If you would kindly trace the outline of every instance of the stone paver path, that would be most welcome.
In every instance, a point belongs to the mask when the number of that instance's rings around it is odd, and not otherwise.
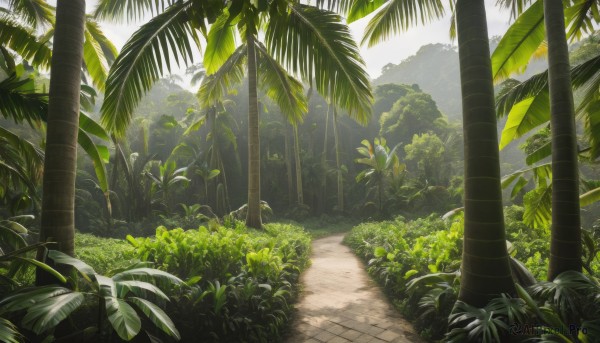
[[[313,241],[312,265],[302,276],[303,291],[301,300],[297,307],[298,312],[287,343],[308,342],[312,343],[325,342],[333,343],[344,342],[379,342],[416,343],[423,342],[411,326],[388,302],[381,290],[368,276],[361,261],[354,255],[350,249],[342,244],[343,235],[339,234]]]

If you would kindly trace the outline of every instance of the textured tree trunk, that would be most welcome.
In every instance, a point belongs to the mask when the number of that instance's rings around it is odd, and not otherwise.
[[[574,105],[571,84],[569,59],[565,28],[563,2],[556,0],[544,0],[544,10],[548,47],[548,77],[550,97],[552,145],[552,223],[548,279],[552,280],[562,272],[570,270],[582,272],[581,253],[581,231],[579,197],[579,187],[576,130],[574,115]]]
[[[333,128],[335,144],[336,167],[337,169],[337,207],[338,211],[343,212],[344,210],[344,198],[343,181],[343,177],[341,168],[340,153],[340,147],[338,127],[338,120],[337,111],[334,106],[333,115]]]
[[[286,171],[287,177],[288,199],[288,206],[291,207],[293,203],[293,178],[292,165],[291,158],[292,152],[289,136],[289,129],[288,124],[286,121],[284,130],[285,158]]]
[[[296,180],[297,198],[297,202],[299,206],[304,204],[303,192],[302,179],[302,172],[300,154],[300,145],[297,125],[293,125],[294,139],[294,146],[295,166]]]
[[[252,33],[247,32],[248,74],[249,105],[248,124],[248,208],[246,220],[246,225],[253,228],[260,229],[262,225],[260,203],[260,152],[259,129],[258,96],[257,98],[257,77],[255,48],[254,43],[255,39]]]
[[[500,177],[498,142],[488,36],[484,0],[458,0],[456,4],[456,13],[460,66],[463,113],[465,180],[465,214],[464,245],[461,272],[461,286],[459,299],[475,306],[485,306],[488,301],[502,293],[515,294],[515,289],[510,270],[509,259],[506,247]]]
[[[56,8],[56,23],[54,37],[49,96],[49,103],[43,184],[42,208],[40,242],[50,241],[58,243],[53,248],[72,256],[74,255],[74,209],[78,130],[79,126],[81,71],[82,66],[85,16],[85,0],[58,0]]]

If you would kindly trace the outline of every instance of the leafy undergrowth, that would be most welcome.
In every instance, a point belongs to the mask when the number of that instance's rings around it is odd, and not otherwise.
[[[98,274],[107,275],[110,271],[125,267],[132,264],[134,250],[132,246],[125,241],[120,239],[103,238],[90,234],[81,234],[79,233],[75,235],[76,257],[90,265]]]
[[[600,287],[595,277],[578,273],[563,273],[553,282],[538,282],[525,289],[520,289],[518,298],[503,297],[495,299],[486,307],[479,309],[457,301],[460,284],[460,263],[462,251],[463,221],[461,215],[447,221],[432,216],[408,222],[400,217],[392,221],[359,224],[344,240],[354,251],[368,263],[368,271],[384,288],[389,297],[405,316],[413,321],[417,330],[426,338],[433,340],[445,339],[449,342],[485,342],[506,341],[510,335],[521,335],[510,339],[517,341],[529,339],[535,341],[554,342],[547,332],[553,330],[567,333],[561,342],[591,342],[600,337]],[[507,237],[511,242],[508,247],[512,257],[522,261],[538,280],[544,280],[546,276],[549,239],[549,230],[529,228],[522,223],[523,209],[515,205],[505,209]],[[587,261],[588,269],[593,272],[599,270],[598,251],[591,248],[585,248],[591,256]],[[571,326],[590,332],[589,336],[576,337],[578,333],[568,333]],[[449,319],[453,326],[447,336]],[[593,238],[586,246],[594,246]],[[559,297],[559,287],[564,297]]]
[[[305,219],[299,222],[282,219],[277,221],[279,222],[293,225],[302,226],[310,235],[314,239],[320,238],[335,234],[349,232],[352,228],[358,224],[358,220],[340,216],[330,216],[325,215],[318,217],[313,217]]]
[[[310,237],[301,227],[289,224],[267,224],[264,231],[249,230],[242,223],[234,222],[225,226],[215,225],[192,230],[158,228],[154,238],[127,238],[135,247],[135,255],[143,261],[154,262],[156,267],[169,272],[185,280],[191,286],[173,291],[167,312],[180,332],[184,342],[202,341],[211,342],[261,342],[278,341],[287,325],[292,303],[297,293],[299,274],[309,265]]]

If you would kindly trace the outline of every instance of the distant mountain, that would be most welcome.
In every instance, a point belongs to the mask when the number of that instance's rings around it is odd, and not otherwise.
[[[459,62],[457,48],[447,44],[437,44],[423,45],[415,55],[411,56],[397,64],[388,64],[382,68],[382,75],[373,81],[374,85],[379,85],[387,83],[406,84],[418,84],[423,91],[430,94],[437,104],[440,110],[452,120],[460,120],[462,111],[460,85]],[[537,60],[531,62],[524,74],[513,77],[519,80],[524,80],[536,73],[546,69],[546,60]],[[499,41],[499,37],[495,37],[490,40],[490,49],[494,50]]]

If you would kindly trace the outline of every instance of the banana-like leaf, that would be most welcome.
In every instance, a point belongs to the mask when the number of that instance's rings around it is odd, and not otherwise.
[[[27,242],[25,240],[21,235],[11,228],[9,223],[4,222],[0,222],[0,241],[5,247],[7,246],[12,249],[16,249],[21,248],[27,246]]]
[[[119,298],[125,298],[130,292],[138,296],[143,296],[148,293],[153,294],[166,301],[170,301],[168,297],[161,289],[154,285],[150,283],[141,281],[131,280],[121,281],[115,283],[116,290]]]
[[[48,265],[44,263],[31,258],[26,258],[17,256],[16,259],[30,264],[45,271],[56,278],[58,280],[64,284],[67,282],[67,279],[60,273],[53,268]]]
[[[30,307],[46,299],[73,292],[66,288],[58,286],[44,286],[42,287],[26,288],[18,291],[15,293],[7,296],[0,301],[0,305],[2,309],[8,312],[13,312],[22,310]]]
[[[40,40],[35,34],[34,29],[24,27],[16,21],[6,16],[0,16],[0,41],[2,45],[14,51],[20,56],[31,63],[32,66],[44,69],[49,69],[52,52],[48,45],[48,41],[44,39]]]
[[[361,43],[363,46],[366,42],[371,47],[389,38],[393,35],[397,35],[418,24],[426,24],[436,19],[442,18],[445,14],[444,6],[440,0],[427,1],[419,0],[389,0],[384,4],[367,25]]]
[[[354,1],[354,3],[350,9],[346,19],[348,24],[365,17],[366,16],[378,9],[384,4],[390,0],[357,0],[359,1]]]
[[[522,14],[516,20],[507,31],[502,38],[492,55],[492,71],[493,77],[496,82],[500,81],[509,77],[514,73],[520,73],[524,71],[532,57],[545,38],[545,29],[543,7],[543,1],[536,1]]]
[[[552,187],[551,186],[540,186],[526,194],[524,198],[524,203],[525,209],[523,218],[523,222],[530,227],[539,228],[547,228],[551,219],[551,199]]]
[[[551,156],[552,148],[552,143],[553,142],[549,141],[531,153],[527,155],[526,160],[527,165],[532,165],[550,156]]]
[[[100,138],[101,139],[107,141],[111,140],[109,133],[98,123],[93,119],[83,112],[80,112],[79,121],[79,128],[85,132]]]
[[[301,82],[297,80],[287,73],[283,67],[274,59],[268,53],[265,46],[256,41],[256,48],[258,67],[258,84],[266,93],[279,107],[286,116],[289,122],[293,124],[301,122],[304,115],[308,110],[307,98],[304,94],[304,88]]]
[[[20,333],[18,332],[18,328],[12,323],[8,320],[4,318],[0,318],[0,341],[7,343],[19,343],[22,341]]]
[[[106,168],[105,163],[108,162],[109,156],[110,155],[107,146],[96,145],[88,134],[80,128],[78,136],[78,143],[92,160],[96,176],[98,179],[98,183],[100,187],[104,193],[108,192],[108,179],[106,173]]]
[[[198,93],[201,106],[207,107],[212,106],[218,101],[222,100],[229,91],[234,85],[239,83],[243,80],[245,68],[244,69],[247,55],[247,48],[245,44],[240,46],[234,51],[226,62],[215,73],[205,77]]]
[[[163,310],[156,305],[151,302],[141,298],[132,297],[127,300],[136,305],[148,318],[155,326],[168,335],[175,338],[176,340],[180,340],[180,335],[173,322]]]
[[[600,201],[600,187],[591,190],[581,195],[580,196],[580,206],[583,207],[590,205],[596,202]]]
[[[137,335],[141,329],[141,319],[133,308],[124,300],[108,296],[105,297],[106,311],[109,321],[114,329],[122,340],[129,341]]]
[[[223,65],[234,52],[236,50],[235,43],[235,34],[234,27],[231,23],[232,17],[231,19],[228,11],[224,11],[224,12],[211,27],[208,35],[206,48],[204,54],[203,66],[208,74],[213,74]]]
[[[69,265],[73,267],[79,271],[88,281],[91,281],[91,277],[97,275],[93,268],[88,265],[84,262],[61,252],[57,250],[50,250],[48,253],[48,257],[52,259],[55,263]]]
[[[514,140],[522,136],[533,129],[549,121],[549,98],[548,93],[542,91],[537,96],[526,99],[514,105],[511,110],[501,135],[500,144],[500,149],[502,149]]]
[[[160,270],[149,268],[137,268],[135,269],[131,269],[114,275],[112,279],[116,281],[135,280],[143,281],[147,282],[154,283],[158,281],[163,281],[167,283],[174,284],[181,284],[184,282],[177,277],[169,273]]]
[[[30,307],[27,312],[22,321],[23,326],[39,335],[56,326],[82,305],[84,298],[83,293],[68,293],[49,298],[39,302]]]
[[[369,78],[363,61],[347,25],[343,23],[341,17],[337,14],[310,6],[297,3],[288,3],[288,13],[271,16],[267,25],[266,36],[266,43],[269,53],[273,56],[289,71],[293,74],[299,74],[311,84],[315,83],[317,91],[324,96],[330,98],[340,108],[346,109],[351,117],[364,124],[368,122],[371,114],[372,97]]]
[[[102,122],[108,130],[122,136],[130,122],[135,108],[138,104],[141,98],[164,73],[164,67],[170,72],[173,58],[178,64],[182,61],[186,63],[191,62],[193,58],[191,38],[199,47],[198,38],[189,20],[187,11],[191,8],[192,1],[174,3],[164,12],[155,17],[133,34],[122,50],[111,69],[106,82],[106,96],[101,110],[102,114]]]

